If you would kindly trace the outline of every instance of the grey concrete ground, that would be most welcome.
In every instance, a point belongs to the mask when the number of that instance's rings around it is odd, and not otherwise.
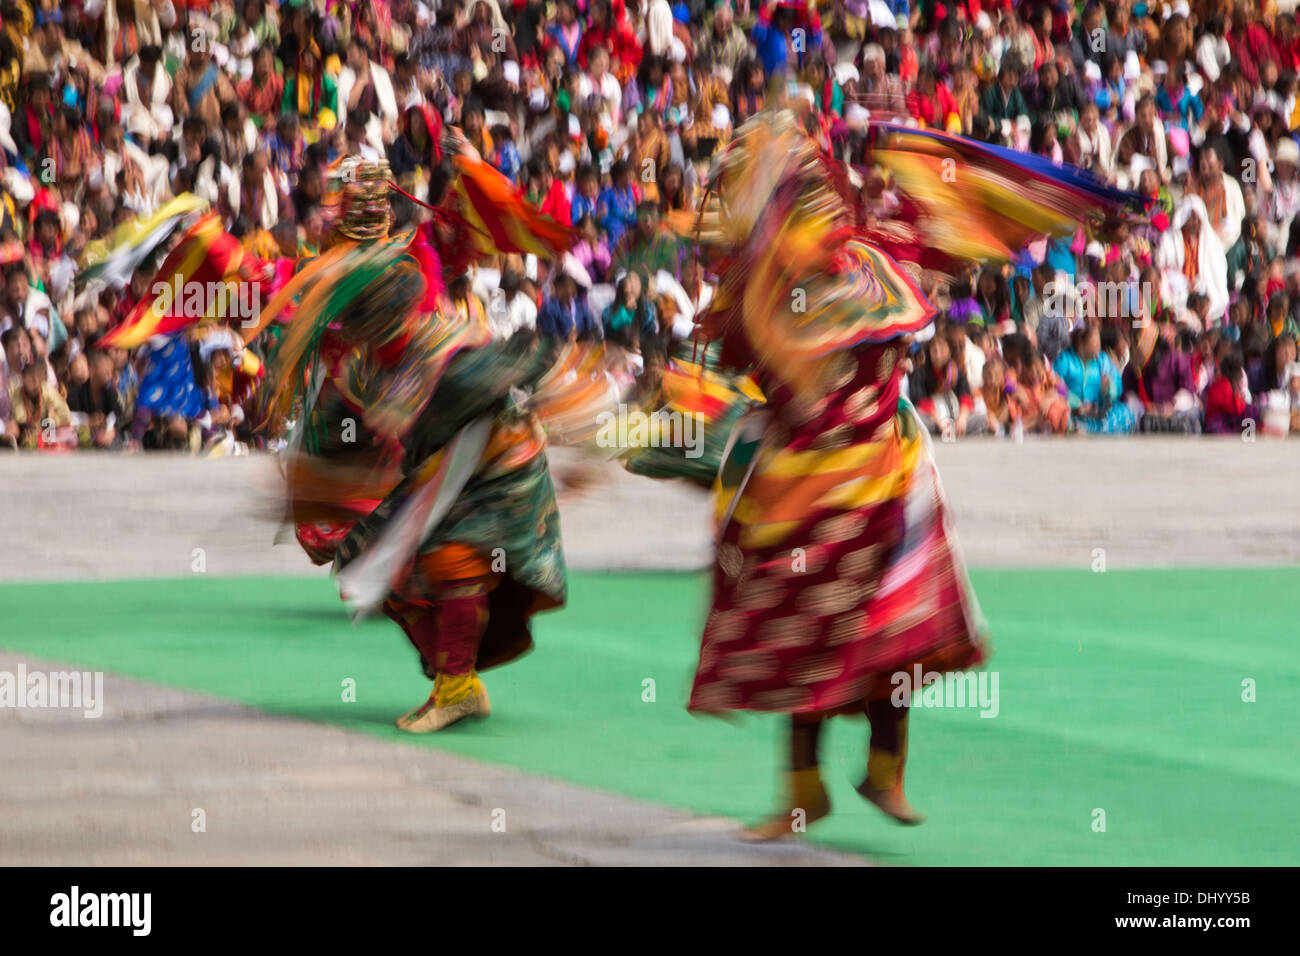
[[[230,702],[110,677],[105,716],[89,721],[78,712],[0,709],[0,864],[532,864],[843,865],[866,861],[800,844],[754,847],[735,840],[736,821],[703,818],[422,749],[407,748],[323,726],[261,714]],[[938,445],[937,454],[969,562],[978,566],[1089,566],[1095,548],[1105,548],[1108,567],[1287,563],[1300,559],[1300,442],[1152,439]],[[204,461],[184,456],[0,456],[7,547],[0,549],[0,581],[188,575],[196,546],[204,548],[208,574],[318,574],[293,545],[271,546],[276,531],[275,462],[265,457]],[[709,561],[708,499],[686,486],[640,480],[609,467],[596,467],[597,481],[560,498],[566,549],[573,568],[694,568]],[[552,456],[558,475],[590,464],[568,452]],[[191,831],[194,809],[206,811],[206,833]],[[0,653],[0,671],[14,671],[20,658]],[[504,810],[505,832],[493,832],[493,810]],[[58,669],[27,659],[28,668]]]
[[[1290,564],[1300,561],[1300,441],[1262,440],[1250,444],[1235,438],[1108,438],[1014,442],[986,441],[936,446],[936,457],[968,562],[974,567],[1089,567],[1094,549],[1105,548],[1108,567],[1156,567]]]
[[[736,821],[707,818],[536,777],[423,748],[407,748],[320,725],[263,714],[234,703],[108,676],[104,685],[105,710],[100,718],[88,719],[78,710],[0,709],[0,744],[6,767],[0,778],[0,865],[612,865],[864,865],[864,859],[792,842],[757,847],[736,839]],[[21,658],[0,653],[0,671],[15,672]],[[61,666],[24,659],[28,669],[63,670]]]
[[[1300,441],[1162,438],[1079,440],[1010,442],[983,440],[936,446],[936,455],[968,560],[974,566],[1087,566],[1097,547],[1106,548],[1108,567],[1241,563],[1279,564],[1300,560]],[[59,457],[2,454],[0,458],[0,489],[17,507],[5,507],[5,537],[10,546],[0,550],[0,581],[185,575],[191,572],[193,548],[202,547],[208,574],[318,574],[294,544],[273,545],[278,523],[276,459],[264,456],[211,460],[166,456],[87,455]],[[680,482],[655,482],[561,449],[551,454],[557,476],[582,467],[599,477],[578,492],[560,492],[566,556],[572,569],[700,568],[712,558],[708,496]]]

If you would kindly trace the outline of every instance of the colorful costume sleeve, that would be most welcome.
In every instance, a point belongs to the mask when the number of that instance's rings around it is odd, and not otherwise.
[[[172,334],[204,320],[239,317],[244,306],[251,314],[256,304],[249,298],[250,286],[240,274],[243,251],[238,241],[224,230],[217,213],[207,213],[189,228],[161,265],[148,291],[130,312],[122,324],[105,336],[103,343],[111,347],[134,348],[154,335]]]
[[[123,286],[156,249],[161,245],[191,216],[204,210],[208,204],[196,196],[186,193],[161,207],[151,217],[134,219],[117,227],[109,237],[88,244],[81,259],[78,283],[83,284],[98,280],[117,287]]]
[[[573,239],[573,229],[544,215],[525,200],[520,190],[503,175],[485,162],[459,154],[455,159],[458,174],[454,188],[460,200],[460,214],[471,228],[470,239],[476,249],[483,255],[502,253],[534,254],[546,258],[553,258],[569,248]]]
[[[791,112],[782,112],[749,121],[729,148],[718,187],[720,202],[702,216],[698,232],[702,245],[723,250],[716,266],[722,280],[706,325],[733,335],[742,332],[748,348],[790,387],[801,394],[817,390],[833,353],[871,342],[880,342],[921,329],[933,318],[934,310],[912,279],[881,248],[852,235],[847,210],[834,185],[834,170]]]
[[[889,172],[914,213],[910,226],[919,231],[919,245],[935,247],[954,262],[1010,261],[1031,239],[1044,235],[1058,237],[1075,232],[1081,220],[1094,225],[1128,207],[1140,208],[1140,197],[1107,187],[1088,172],[1069,166],[1057,166],[1047,159],[933,130],[919,130],[887,125],[876,128],[871,160]]]

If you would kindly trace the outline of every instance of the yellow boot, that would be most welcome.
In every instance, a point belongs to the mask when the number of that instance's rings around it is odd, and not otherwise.
[[[476,672],[463,675],[438,674],[433,692],[425,703],[397,720],[398,728],[411,733],[427,733],[437,731],[468,717],[486,717],[490,715],[490,703],[486,689]]]
[[[741,838],[750,842],[766,842],[803,832],[807,826],[827,816],[831,809],[828,795],[822,782],[819,768],[812,767],[806,769],[788,772],[786,778],[788,798],[786,810],[776,814],[760,823],[742,830]]]
[[[905,825],[917,825],[925,821],[924,815],[912,808],[903,791],[904,770],[906,759],[906,717],[899,721],[898,736],[899,748],[896,752],[873,746],[869,747],[867,776],[857,788],[858,793],[896,821]]]

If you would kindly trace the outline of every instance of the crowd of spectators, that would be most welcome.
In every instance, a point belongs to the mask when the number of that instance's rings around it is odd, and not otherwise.
[[[449,283],[455,308],[485,316],[495,334],[609,339],[626,349],[633,374],[688,335],[714,290],[694,251],[663,220],[696,204],[711,158],[741,123],[777,95],[806,97],[834,154],[859,169],[859,214],[867,224],[900,214],[892,182],[869,167],[867,123],[880,120],[937,128],[1087,168],[1112,185],[1146,196],[1146,211],[1106,232],[1033,243],[1008,266],[972,266],[954,281],[926,288],[943,311],[932,336],[914,346],[907,391],[936,433],[950,440],[973,434],[1300,431],[1300,368],[1295,351],[1300,302],[1300,149],[1295,138],[1300,41],[1294,0],[1089,0],[835,0],[819,3],[743,0],[139,0],[0,0],[0,442],[19,448],[225,448],[255,441],[242,406],[251,386],[237,324],[154,340],[131,350],[98,345],[148,290],[147,269],[117,283],[77,281],[85,247],[186,192],[203,197],[250,253],[268,261],[315,255],[326,237],[325,171],[342,154],[387,159],[397,184],[396,225],[419,223],[447,183],[441,136],[452,127],[545,213],[576,228],[577,245],[553,268],[530,257],[502,256]]]

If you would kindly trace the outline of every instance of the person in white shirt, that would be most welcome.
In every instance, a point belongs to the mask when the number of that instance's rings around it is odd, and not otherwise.
[[[1246,214],[1244,199],[1241,188],[1236,179],[1224,172],[1222,158],[1216,149],[1204,145],[1197,158],[1197,174],[1195,186],[1191,192],[1201,198],[1210,223],[1219,238],[1224,251],[1230,250],[1240,236],[1241,223]]]
[[[1223,69],[1231,60],[1230,48],[1224,32],[1224,23],[1221,17],[1216,16],[1209,19],[1205,32],[1198,41],[1195,51],[1196,63],[1208,82],[1213,83],[1217,82]]]
[[[395,138],[399,113],[396,94],[391,78],[384,68],[370,59],[362,41],[355,34],[347,45],[347,65],[340,71],[337,90],[338,114],[347,117],[355,108],[363,108],[371,114],[366,131],[366,141],[382,154],[384,145]]]
[[[1078,125],[1072,135],[1079,166],[1090,170],[1109,184],[1115,181],[1114,159],[1110,134],[1105,125],[1100,122],[1098,108],[1095,102],[1088,102],[1080,109]]]
[[[136,137],[144,142],[165,141],[171,138],[175,119],[170,103],[172,98],[172,81],[162,62],[161,49],[155,45],[142,48],[138,56],[132,58],[123,73],[119,95],[122,101],[122,117],[124,125]]]
[[[492,293],[487,311],[489,323],[494,339],[505,340],[522,331],[530,333],[536,331],[537,306],[521,289],[523,278],[518,272],[507,270],[502,274],[499,288]]]
[[[591,51],[588,60],[588,71],[579,78],[579,92],[584,98],[594,95],[599,95],[604,105],[604,110],[611,119],[610,127],[617,127],[623,123],[622,104],[622,89],[617,79],[609,71],[609,53],[602,47],[597,47]]]
[[[1280,140],[1277,145],[1274,160],[1273,188],[1265,203],[1265,209],[1269,231],[1267,238],[1274,248],[1285,251],[1289,238],[1292,220],[1300,210],[1300,154],[1300,149],[1294,140],[1288,137]]]
[[[1176,209],[1172,226],[1162,236],[1153,256],[1155,266],[1160,270],[1164,297],[1177,312],[1185,309],[1189,293],[1205,295],[1209,303],[1208,317],[1215,322],[1220,321],[1229,304],[1226,252],[1211,223],[1204,203],[1199,196],[1189,194],[1184,196]],[[1190,268],[1187,259],[1189,251],[1194,251],[1196,257]],[[1194,277],[1189,281],[1189,270]]]

